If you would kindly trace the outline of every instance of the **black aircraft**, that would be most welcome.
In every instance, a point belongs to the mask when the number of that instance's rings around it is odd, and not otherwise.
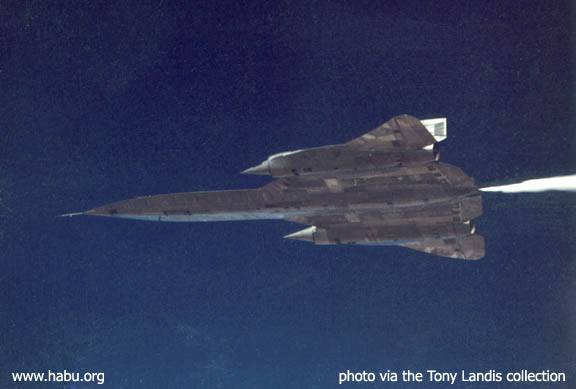
[[[481,259],[485,252],[483,236],[475,235],[474,219],[482,214],[481,194],[473,180],[457,167],[438,162],[437,142],[446,138],[446,119],[419,120],[409,115],[402,115],[393,118],[376,129],[346,143],[275,154],[259,165],[245,170],[245,174],[270,175],[278,179],[260,188],[251,189],[167,194],[135,198],[106,205],[77,214],[102,216],[143,220],[189,222],[267,219],[280,219],[310,226],[284,238],[327,244],[396,245],[446,257],[468,259]]]

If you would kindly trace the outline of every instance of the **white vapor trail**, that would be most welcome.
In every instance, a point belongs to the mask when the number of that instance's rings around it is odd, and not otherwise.
[[[576,191],[576,174],[572,175],[554,177],[529,180],[514,184],[481,188],[480,189],[481,191],[492,192],[517,193],[522,192],[532,192],[555,191]]]

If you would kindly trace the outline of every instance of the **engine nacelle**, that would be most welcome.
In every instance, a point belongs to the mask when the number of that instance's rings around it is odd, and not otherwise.
[[[323,175],[335,173],[341,173],[367,171],[428,163],[440,159],[436,142],[432,147],[425,149],[406,151],[380,150],[359,150],[342,145],[331,146],[301,150],[276,154],[271,156],[261,164],[243,171],[244,174],[270,175],[276,177],[315,175]]]
[[[475,233],[475,228],[474,221],[471,220],[464,223],[418,225],[410,223],[405,224],[385,225],[376,225],[368,227],[352,227],[349,225],[338,225],[328,228],[324,228],[313,226],[305,229],[285,236],[285,238],[312,242],[319,245],[353,243],[366,244],[389,244],[391,245],[400,244],[407,241],[417,241],[429,239],[434,239],[453,238],[471,235]]]

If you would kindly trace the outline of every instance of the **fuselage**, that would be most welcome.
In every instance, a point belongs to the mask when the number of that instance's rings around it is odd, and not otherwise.
[[[434,208],[435,204],[454,202],[475,194],[478,190],[471,180],[462,173],[462,181],[458,182],[460,169],[449,165],[434,162],[431,170],[427,165],[405,168],[396,168],[360,175],[353,174],[343,177],[290,177],[277,180],[259,189],[254,189],[177,193],[140,197],[110,204],[87,211],[86,215],[93,215],[155,221],[191,222],[272,219],[293,219],[306,216],[319,215],[365,213],[372,210],[393,214],[405,214],[411,210],[417,215],[419,210]],[[443,173],[453,182],[438,180],[438,175]]]

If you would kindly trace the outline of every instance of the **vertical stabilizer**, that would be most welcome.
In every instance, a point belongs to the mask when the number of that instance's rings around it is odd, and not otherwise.
[[[421,120],[421,122],[428,131],[433,135],[437,142],[443,141],[447,136],[447,118],[437,118],[435,119],[431,119]]]

